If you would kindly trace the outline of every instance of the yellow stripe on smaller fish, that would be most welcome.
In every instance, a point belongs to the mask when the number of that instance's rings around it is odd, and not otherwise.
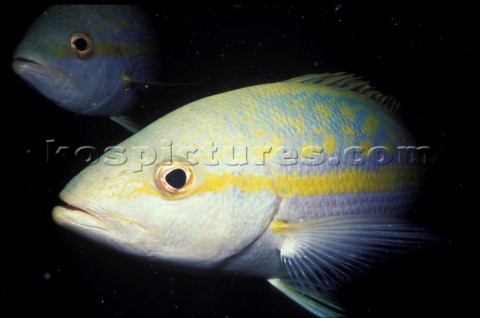
[[[131,44],[125,43],[117,44],[112,42],[107,41],[103,42],[93,42],[93,57],[104,56],[121,56],[138,57],[154,55],[158,54],[159,46],[155,43],[139,43]],[[68,49],[64,49],[64,47],[59,47],[54,49],[53,55],[60,58],[71,57],[75,56],[75,51]]]

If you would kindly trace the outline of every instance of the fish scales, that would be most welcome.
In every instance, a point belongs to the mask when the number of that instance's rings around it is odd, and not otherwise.
[[[266,279],[291,299],[318,316],[336,316],[345,314],[335,298],[335,291],[356,275],[368,272],[369,268],[384,258],[416,249],[432,238],[430,232],[404,220],[404,215],[411,210],[422,186],[423,165],[403,160],[396,151],[416,144],[415,140],[396,115],[378,101],[386,98],[373,91],[355,75],[333,74],[309,75],[283,82],[253,86],[205,98],[184,106],[159,119],[102,156],[96,163],[86,168],[65,187],[59,196],[70,206],[54,208],[53,215],[56,222],[119,249],[186,270],[236,274]]]

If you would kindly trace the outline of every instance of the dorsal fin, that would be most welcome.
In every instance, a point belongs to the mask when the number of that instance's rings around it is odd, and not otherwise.
[[[310,74],[283,81],[290,83],[312,84],[316,85],[338,87],[350,90],[369,97],[382,105],[394,113],[400,115],[400,103],[392,96],[382,94],[376,90],[366,81],[362,77],[355,74],[343,72],[336,73]]]

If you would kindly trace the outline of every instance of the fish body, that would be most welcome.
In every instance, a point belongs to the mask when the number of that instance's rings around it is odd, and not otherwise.
[[[131,79],[141,82],[153,81],[157,74],[159,62],[159,47],[156,33],[148,17],[139,7],[130,5],[53,5],[48,8],[31,26],[14,52],[12,67],[15,73],[32,86],[40,93],[63,108],[76,113],[95,116],[120,116],[128,112],[138,101],[139,86],[131,85]]]
[[[417,227],[403,221],[402,216],[412,208],[422,183],[422,166],[401,161],[395,152],[386,150],[415,144],[412,135],[394,114],[381,104],[389,100],[377,93],[357,77],[346,74],[307,75],[284,82],[249,87],[205,98],[182,107],[159,119],[102,156],[95,164],[86,168],[67,185],[59,196],[70,206],[54,208],[53,215],[55,222],[122,250],[187,269],[241,274],[265,279],[303,307],[320,316],[338,315],[344,313],[332,295],[338,288],[388,255],[395,255],[416,247],[427,235]]]

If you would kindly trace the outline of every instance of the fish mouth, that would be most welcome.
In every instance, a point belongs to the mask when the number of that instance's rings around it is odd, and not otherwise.
[[[54,207],[52,212],[52,216],[55,222],[60,225],[85,235],[90,236],[99,236],[105,238],[114,239],[116,238],[114,229],[112,227],[107,221],[104,214],[98,209],[89,204],[85,201],[67,192],[62,191],[59,196],[66,204]]]
[[[27,58],[22,56],[16,56],[18,57],[14,57],[13,60],[15,62],[31,64],[36,64],[41,66],[41,64],[36,61],[32,59]]]
[[[52,214],[53,219],[57,224],[87,237],[117,248],[127,245],[132,245],[147,231],[142,225],[132,220],[119,216],[104,208],[94,204],[82,198],[75,193],[65,189],[58,195],[65,204],[54,207]]]
[[[19,74],[26,72],[28,73],[32,73],[35,75],[48,78],[48,73],[47,69],[44,64],[37,60],[36,59],[24,56],[14,56],[12,63],[12,67],[15,72]]]

